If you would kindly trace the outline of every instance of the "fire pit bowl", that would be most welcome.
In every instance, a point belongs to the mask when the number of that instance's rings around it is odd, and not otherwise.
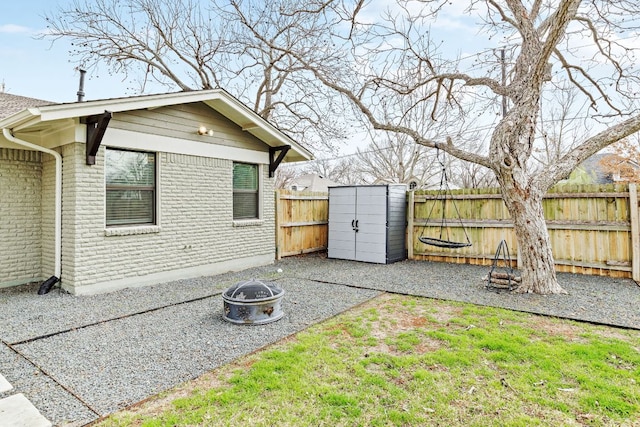
[[[236,324],[263,324],[273,322],[280,319],[284,314],[281,308],[281,301],[284,294],[284,290],[274,284],[255,279],[241,282],[234,285],[227,289],[222,295],[224,307],[223,319]]]

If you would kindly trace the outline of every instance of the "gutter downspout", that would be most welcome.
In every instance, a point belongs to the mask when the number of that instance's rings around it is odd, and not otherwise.
[[[5,138],[11,142],[37,151],[52,155],[55,159],[55,220],[54,218],[55,226],[55,247],[54,252],[55,262],[54,275],[43,283],[39,289],[38,294],[46,294],[56,282],[60,281],[61,271],[61,256],[62,206],[62,156],[57,152],[20,139],[14,136],[11,129],[3,128],[2,130]]]

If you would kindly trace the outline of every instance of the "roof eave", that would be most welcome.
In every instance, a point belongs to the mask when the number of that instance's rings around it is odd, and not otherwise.
[[[276,147],[284,145],[288,145],[292,147],[285,157],[284,162],[291,162],[313,160],[314,156],[311,152],[250,109],[243,104],[236,98],[232,96],[226,91],[220,90],[218,98],[205,101],[206,104],[238,125],[242,130],[250,133],[271,147]]]
[[[68,118],[89,116],[103,113],[106,110],[113,112],[120,112],[134,110],[159,108],[161,107],[192,102],[203,102],[215,95],[220,91],[217,89],[188,92],[180,92],[152,95],[145,95],[136,97],[120,98],[80,102],[49,105],[39,107],[43,121],[49,121]]]
[[[5,128],[9,129],[13,129],[24,126],[35,121],[41,122],[39,109],[36,107],[31,107],[4,118],[0,120],[0,129]]]
[[[159,108],[172,105],[196,102],[203,102],[227,118],[271,147],[286,145],[292,146],[283,161],[287,162],[306,161],[314,158],[311,152],[265,120],[227,92],[221,89],[206,90],[189,92],[181,92],[125,98],[120,98],[72,103],[55,104],[29,108],[13,115],[0,120],[0,128],[25,128],[36,123],[46,122],[101,114],[106,110],[113,113],[134,110]]]

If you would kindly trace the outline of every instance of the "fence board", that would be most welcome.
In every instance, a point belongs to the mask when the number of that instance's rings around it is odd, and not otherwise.
[[[629,184],[629,198],[630,218],[632,233],[632,247],[631,251],[633,255],[632,262],[632,278],[637,281],[640,280],[640,237],[638,207],[638,200],[636,184]]]
[[[325,250],[328,242],[328,194],[320,192],[298,192],[283,190],[276,190],[276,258]]]

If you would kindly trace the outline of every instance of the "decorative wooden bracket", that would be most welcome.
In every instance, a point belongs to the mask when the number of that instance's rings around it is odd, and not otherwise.
[[[104,113],[80,118],[80,123],[86,124],[86,165],[95,165],[96,161],[96,156],[110,120],[112,117],[112,113],[105,110]]]
[[[270,160],[269,169],[269,177],[273,177],[276,170],[291,147],[291,146],[287,145],[276,147],[269,147],[269,156]],[[279,153],[277,157],[275,156],[278,151]]]

